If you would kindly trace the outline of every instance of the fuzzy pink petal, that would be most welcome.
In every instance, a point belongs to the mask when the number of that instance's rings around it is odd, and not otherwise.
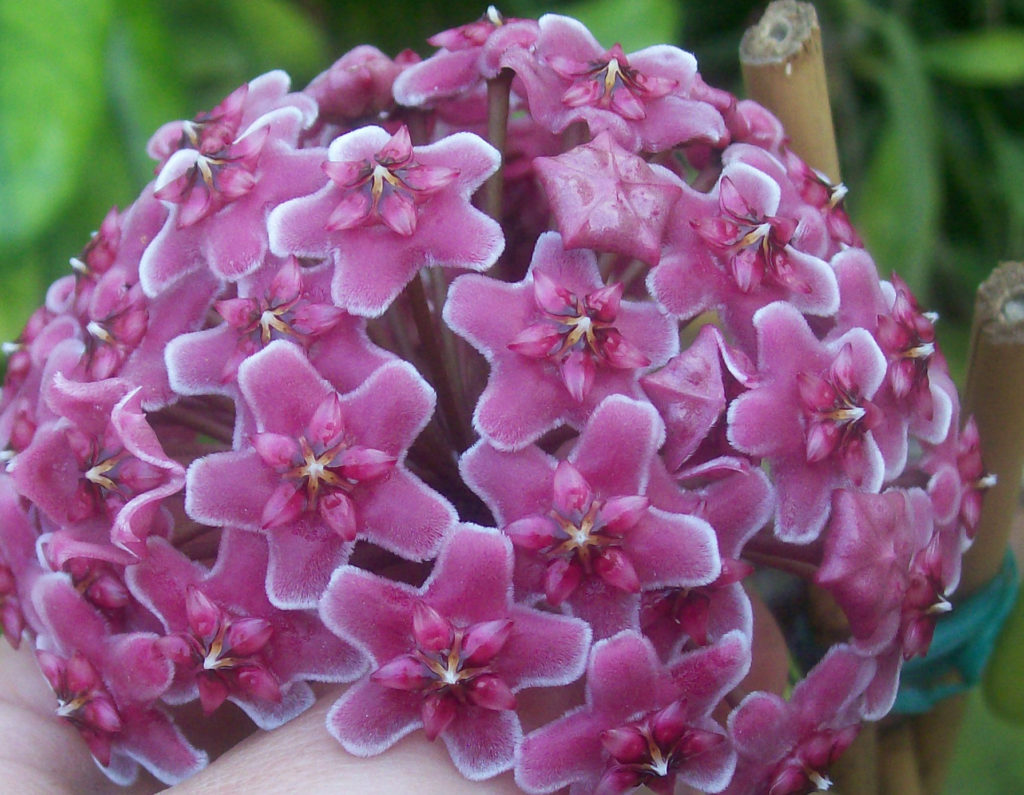
[[[384,687],[369,680],[364,680],[355,684],[334,704],[327,716],[327,729],[350,754],[363,757],[373,756],[384,752],[400,739],[421,726],[420,705],[422,697],[419,693],[396,690]]]
[[[596,491],[606,496],[631,495],[641,493],[647,463],[664,441],[664,426],[652,406],[620,396],[610,396],[596,408],[582,434],[571,458]]]
[[[506,710],[496,711],[478,708],[464,708],[441,736],[456,767],[466,778],[475,781],[490,778],[512,767],[514,750],[522,735],[519,719],[514,712]]]
[[[267,574],[267,591],[272,603],[282,609],[303,609],[315,607],[329,581],[334,570],[346,560],[350,548],[333,530],[323,527],[316,518],[306,515],[286,525],[269,531],[270,562]]]

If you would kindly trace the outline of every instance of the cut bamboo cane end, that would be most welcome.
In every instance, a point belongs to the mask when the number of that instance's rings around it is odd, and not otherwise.
[[[1021,471],[1024,464],[1024,405],[1019,397],[1024,393],[1024,262],[1001,263],[979,289],[976,300],[967,383],[964,395],[964,414],[974,414],[977,423],[986,470],[997,475],[997,484],[986,493],[974,544],[965,556],[960,591],[965,596],[991,581],[1002,564],[1019,499]]]
[[[791,148],[810,165],[822,172],[835,184],[841,179],[826,79],[820,29],[815,9],[811,4],[794,0],[777,0],[770,4],[759,22],[746,31],[740,46],[740,60],[748,95],[767,108],[779,118],[789,137]]]
[[[819,30],[818,18],[813,5],[795,0],[778,0],[770,4],[759,22],[746,30],[740,45],[740,56],[743,63],[755,66],[781,64],[801,54],[805,48],[812,44],[815,31]]]
[[[975,313],[976,332],[982,332],[992,337],[994,343],[1024,345],[1024,262],[1004,262],[999,265],[979,288],[976,296]]]

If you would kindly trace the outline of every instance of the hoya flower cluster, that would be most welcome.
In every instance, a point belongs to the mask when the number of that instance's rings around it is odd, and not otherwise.
[[[378,755],[411,731],[442,742],[465,777],[480,780],[511,770],[525,792],[624,793],[644,784],[657,792],[804,793],[827,785],[828,768],[865,720],[880,719],[892,706],[902,661],[927,651],[935,618],[947,609],[986,483],[972,423],[965,424],[928,314],[897,277],[882,282],[842,209],[843,193],[788,150],[784,133],[767,110],[705,85],[690,54],[666,45],[631,53],[601,44],[572,18],[503,19],[493,8],[480,21],[435,35],[430,59],[357,47],[299,92],[280,71],[256,78],[195,119],[165,124],[149,142],[157,176],[130,207],[112,211],[8,351],[0,414],[0,617],[8,642],[30,644],[56,697],[55,714],[77,728],[101,768],[116,782],[131,782],[140,764],[167,783],[183,779],[207,764],[201,737],[186,738],[175,717],[192,700],[209,715],[231,700],[261,729],[277,727],[312,705],[314,682],[351,682],[328,715],[327,730],[353,755]],[[771,638],[807,636],[802,582],[828,593],[847,619],[849,639],[793,653],[807,675],[787,693],[769,691],[762,672],[787,655]],[[529,690],[563,688],[569,712],[539,718]]]

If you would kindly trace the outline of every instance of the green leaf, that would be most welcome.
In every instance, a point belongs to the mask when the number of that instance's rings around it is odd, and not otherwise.
[[[151,135],[162,124],[173,119],[190,118],[201,109],[191,106],[186,96],[179,58],[168,34],[168,22],[155,5],[127,0],[117,0],[118,10],[110,34],[105,79],[117,133],[133,175],[140,185],[152,177],[154,162],[146,155],[145,145]]]
[[[898,18],[862,3],[850,3],[867,28],[874,29],[883,44],[887,57],[884,68],[871,75],[879,83],[887,110],[887,121],[874,148],[863,184],[851,196],[851,212],[882,272],[896,271],[919,297],[928,300],[929,273],[934,264],[931,260],[941,212],[940,160],[936,138],[938,130],[933,99],[916,40]]]
[[[1014,722],[1019,726],[1024,725],[1024,689],[1020,685],[1021,672],[1024,668],[1024,597],[1019,597],[1003,628],[983,679],[983,687],[987,703],[992,711],[1004,719]]]
[[[329,65],[327,44],[324,34],[314,23],[313,19],[302,12],[297,4],[290,4],[281,0],[225,0],[224,5],[238,42],[257,69],[265,71],[276,68],[287,70],[297,82],[304,83]]]
[[[935,75],[950,81],[972,86],[1011,87],[1024,82],[1024,28],[1003,27],[990,29],[953,36],[935,42],[927,46],[923,52],[928,67]]]
[[[0,270],[0,282],[3,294],[3,310],[0,314],[0,341],[9,341],[17,339],[33,310],[40,304],[45,288],[45,282],[39,267],[33,267],[32,258],[20,259],[19,268],[7,268]]]
[[[628,4],[618,0],[580,0],[564,7],[560,13],[575,17],[587,26],[600,43],[607,47],[618,42],[627,53],[649,46],[676,40],[682,23],[682,10],[680,4],[671,0],[634,0]]]
[[[86,155],[104,111],[103,61],[106,38],[112,11],[112,0],[31,0],[0,0],[0,193],[0,238],[10,242],[29,239],[54,219],[73,192],[87,163]]]

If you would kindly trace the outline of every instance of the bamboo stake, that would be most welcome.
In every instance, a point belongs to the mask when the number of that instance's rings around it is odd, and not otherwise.
[[[880,792],[884,795],[921,795],[924,791],[921,784],[921,778],[914,749],[914,737],[908,724],[902,723],[892,727],[885,732],[885,739],[880,743],[881,757],[880,769],[881,785]]]
[[[826,78],[820,29],[814,5],[794,0],[778,0],[769,5],[761,20],[746,31],[740,45],[740,58],[744,82],[749,96],[772,111],[780,120],[790,140],[790,147],[810,165],[822,172],[836,185],[841,179]]]
[[[968,596],[994,578],[1002,565],[1019,499],[1022,466],[1024,462],[1024,368],[1024,262],[1001,263],[979,288],[976,300],[967,381],[964,397],[964,415],[973,414],[977,422],[986,469],[997,476],[997,483],[985,496],[976,537],[972,548],[965,554],[959,595]]]
[[[837,782],[837,791],[845,795],[854,795],[858,793],[879,793],[880,764],[884,762],[884,753],[880,750],[877,724],[865,723],[853,743],[847,750],[832,766],[832,774]]]
[[[1024,262],[1002,263],[979,288],[976,299],[964,401],[964,416],[975,415],[986,469],[997,476],[997,482],[985,496],[974,544],[965,555],[958,598],[969,596],[990,581],[1002,567],[1020,497],[1021,470],[1024,465],[1024,365]],[[961,695],[948,699],[927,714],[915,717],[912,724],[920,755],[920,767],[925,779],[925,793],[936,795],[941,792],[966,708],[966,697]]]

